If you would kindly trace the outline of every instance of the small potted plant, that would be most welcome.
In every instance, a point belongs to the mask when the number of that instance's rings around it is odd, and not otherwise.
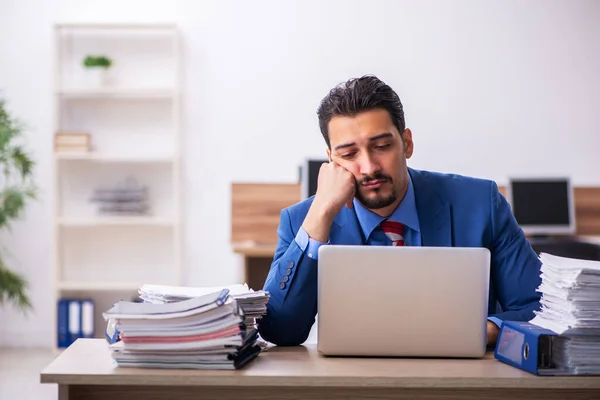
[[[106,56],[102,56],[88,55],[83,59],[83,66],[87,69],[86,74],[89,79],[90,83],[95,86],[105,86],[109,83],[109,79],[108,72],[112,64],[112,60]]]

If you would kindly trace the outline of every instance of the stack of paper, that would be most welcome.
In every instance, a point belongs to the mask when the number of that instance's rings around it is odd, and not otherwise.
[[[227,289],[234,300],[238,303],[244,314],[245,318],[244,323],[249,327],[256,327],[256,320],[262,317],[267,311],[266,305],[269,299],[269,293],[262,290],[258,291],[251,290],[246,284],[239,284],[220,287],[193,287],[175,286],[153,285],[142,285],[138,291],[141,299],[147,302],[160,304],[185,300],[201,296],[213,292]]]
[[[591,374],[600,373],[600,262],[565,258],[542,253],[540,257],[542,263],[541,272],[542,282],[538,290],[541,294],[541,308],[536,314],[531,323],[553,331],[560,335],[553,340],[553,358],[556,364],[556,368],[566,373],[579,374]]]
[[[149,214],[149,191],[148,186],[139,184],[134,177],[129,177],[111,187],[99,187],[95,189],[91,200],[99,204],[99,212],[109,214],[118,214],[123,215],[127,214],[134,215],[140,215]]]
[[[227,289],[184,300],[161,303],[141,303],[121,301],[103,314],[105,320],[113,320],[117,329],[120,333],[120,341],[110,345],[111,353],[118,366],[127,367],[177,368],[210,369],[238,369],[257,356],[262,349],[256,342],[258,336],[256,329],[245,327],[243,313]]]

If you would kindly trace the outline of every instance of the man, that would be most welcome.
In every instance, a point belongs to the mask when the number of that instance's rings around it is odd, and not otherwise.
[[[412,133],[405,125],[403,107],[397,93],[375,76],[365,76],[335,87],[323,100],[318,110],[320,128],[326,143],[329,162],[321,166],[316,195],[281,211],[276,252],[264,288],[270,292],[267,314],[259,323],[259,330],[263,339],[278,345],[300,345],[307,339],[317,312],[317,271],[318,249],[322,244],[484,247],[491,251],[491,263],[487,331],[488,345],[495,345],[502,320],[529,320],[539,306],[540,262],[513,216],[509,205],[493,181],[417,170],[407,167],[407,160],[412,156],[414,148]],[[497,303],[501,306],[501,312],[497,312]]]

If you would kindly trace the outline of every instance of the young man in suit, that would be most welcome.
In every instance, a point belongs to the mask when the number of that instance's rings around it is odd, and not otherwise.
[[[539,306],[540,262],[513,216],[509,205],[493,181],[417,170],[407,167],[407,161],[413,154],[414,146],[411,132],[405,125],[403,107],[397,93],[375,76],[365,76],[337,86],[324,98],[318,110],[320,128],[326,143],[329,162],[321,166],[316,195],[281,211],[276,252],[264,288],[270,292],[267,314],[259,321],[259,330],[263,339],[278,345],[300,345],[307,339],[317,312],[317,271],[318,249],[322,244],[484,247],[491,251],[491,263],[487,331],[488,345],[495,345],[502,320],[529,320]]]

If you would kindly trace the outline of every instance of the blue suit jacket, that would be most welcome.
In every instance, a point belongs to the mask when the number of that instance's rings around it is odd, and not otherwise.
[[[422,246],[486,247],[491,251],[491,264],[488,314],[503,320],[530,320],[534,316],[533,311],[539,308],[540,295],[536,290],[541,282],[540,271],[541,263],[517,223],[507,202],[493,181],[454,175],[408,169],[414,186],[417,209],[421,230]],[[270,294],[266,315],[258,322],[259,332],[264,339],[278,345],[299,345],[306,340],[314,323],[317,310],[317,261],[307,256],[294,240],[312,203],[312,197],[281,211],[276,252],[264,287]],[[343,208],[335,218],[330,231],[329,244],[360,245],[366,244],[354,208]]]

